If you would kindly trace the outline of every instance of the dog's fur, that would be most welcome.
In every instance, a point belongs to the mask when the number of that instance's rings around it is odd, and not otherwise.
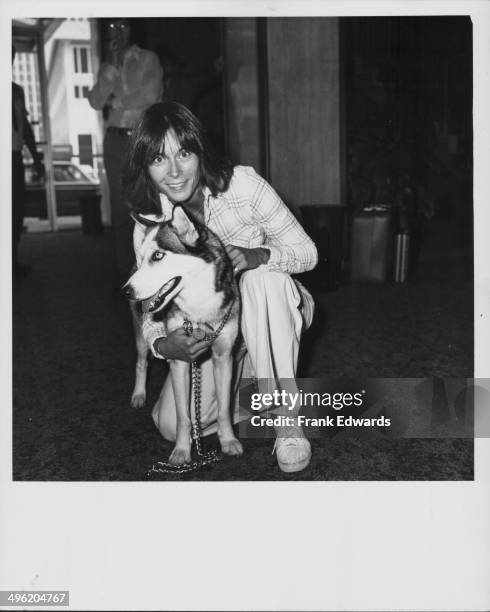
[[[240,303],[238,289],[229,258],[222,244],[213,232],[196,222],[192,222],[181,207],[175,206],[172,221],[154,221],[137,215],[134,220],[149,228],[141,247],[142,260],[139,267],[130,278],[123,289],[131,302],[135,326],[137,351],[136,378],[131,403],[135,408],[144,405],[146,397],[146,374],[148,349],[141,333],[137,304],[141,305],[140,309],[162,319],[168,333],[182,326],[186,317],[193,325],[211,333],[217,329],[231,306],[230,316],[211,348],[215,384],[218,407],[218,435],[223,454],[238,455],[242,453],[242,446],[233,433],[230,412],[230,401],[232,374],[232,353],[238,332]],[[191,461],[190,369],[189,363],[177,360],[170,360],[170,372],[176,405],[177,419],[176,443],[169,460],[171,464],[176,465]]]

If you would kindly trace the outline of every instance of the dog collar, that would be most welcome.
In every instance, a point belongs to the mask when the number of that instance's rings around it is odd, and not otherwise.
[[[196,340],[201,341],[207,341],[214,342],[221,332],[229,319],[233,308],[235,299],[233,299],[227,312],[226,313],[217,329],[210,332],[206,332],[203,328],[199,327],[194,328],[192,322],[186,318],[184,319],[183,328],[185,332],[189,336],[193,336]]]

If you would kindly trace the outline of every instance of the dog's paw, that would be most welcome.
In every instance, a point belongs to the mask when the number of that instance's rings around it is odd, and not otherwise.
[[[223,454],[233,456],[238,456],[243,454],[243,449],[242,445],[238,439],[234,438],[228,440],[221,440],[220,443]]]
[[[191,458],[191,454],[190,449],[184,449],[175,447],[170,456],[169,461],[170,464],[176,466],[186,463],[190,462]]]
[[[130,404],[131,408],[136,409],[140,409],[145,407],[146,401],[146,396],[143,392],[139,394],[133,394],[131,398]]]

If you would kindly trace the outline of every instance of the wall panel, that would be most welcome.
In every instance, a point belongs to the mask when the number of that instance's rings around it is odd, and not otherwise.
[[[225,23],[224,42],[225,50],[227,110],[228,151],[235,163],[253,166],[259,173],[261,169],[259,119],[257,37],[257,20],[253,18],[228,18]]]
[[[340,84],[339,47],[339,23],[337,18],[273,18],[267,20],[267,37],[269,108],[270,181],[291,208],[296,208],[304,204],[339,204],[341,196]]]

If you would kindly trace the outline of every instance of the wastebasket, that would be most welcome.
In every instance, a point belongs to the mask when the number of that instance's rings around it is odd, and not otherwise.
[[[390,208],[383,206],[371,206],[355,212],[352,219],[350,264],[351,268],[351,280],[359,282],[377,282],[382,283],[387,281],[390,275],[393,243],[392,228],[392,214]]]
[[[80,195],[80,207],[82,223],[82,230],[84,234],[91,235],[103,234],[103,228],[101,216],[101,194],[95,191]]]

